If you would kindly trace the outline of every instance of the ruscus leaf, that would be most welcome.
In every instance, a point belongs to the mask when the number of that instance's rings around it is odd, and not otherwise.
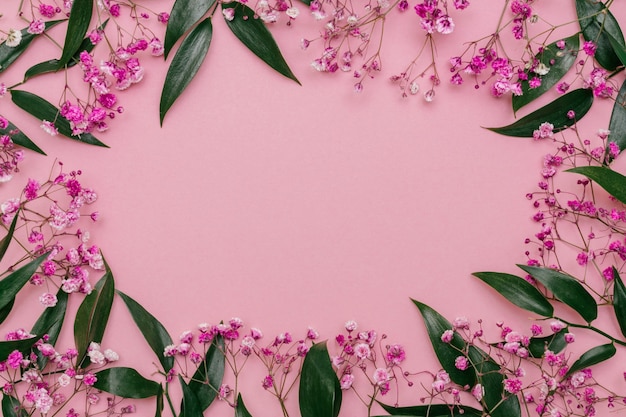
[[[225,17],[226,23],[235,36],[252,52],[258,57],[279,73],[292,80],[300,84],[284,59],[273,37],[261,19],[255,14],[254,10],[243,4],[238,2],[232,2],[228,3],[221,3],[222,10],[227,13],[233,13],[232,19]]]
[[[621,202],[626,204],[626,177],[623,175],[607,167],[601,166],[582,166],[566,170],[566,172],[571,172],[583,175],[594,181],[611,195]]]
[[[609,36],[613,37],[620,45],[625,46],[624,38],[619,23],[602,2],[595,0],[576,0],[576,10],[583,36],[586,41],[592,41],[596,43],[597,47],[594,56],[595,60],[604,68],[610,71],[614,70],[620,66],[621,62],[610,42]]]
[[[582,355],[579,359],[575,361],[569,369],[566,375],[570,375],[580,370],[587,368],[591,366],[602,362],[614,356],[616,352],[614,344],[611,343],[603,345],[597,346],[589,350]]]
[[[13,298],[10,302],[0,309],[0,324],[6,320],[6,319],[10,313],[13,307],[15,302],[15,298]]]
[[[204,16],[215,3],[215,0],[176,0],[172,8],[167,25],[164,41],[164,57],[167,58],[172,48],[179,39],[196,23]]]
[[[613,142],[617,144],[620,151],[624,151],[626,148],[626,79],[621,87],[615,100],[609,124],[609,133],[607,145],[607,155],[608,153],[609,143]]]
[[[146,379],[133,368],[123,367],[113,367],[97,372],[96,375],[97,380],[93,386],[97,389],[104,391],[111,394],[125,398],[132,398],[136,399],[147,398],[158,395],[161,390],[161,385],[154,381]]]
[[[56,294],[57,300],[57,304],[53,307],[47,307],[37,320],[32,328],[31,333],[36,334],[48,334],[48,343],[54,346],[60,334],[66,313],[68,298],[68,294],[61,289],[59,289]],[[37,352],[38,359],[37,361],[40,369],[43,369],[48,359],[40,353],[42,352]]]
[[[523,270],[529,274],[547,288],[556,298],[576,311],[583,319],[589,323],[597,318],[597,304],[594,299],[574,277],[552,269],[547,268],[523,265],[517,265]]]
[[[61,57],[59,59],[59,65],[62,66],[68,64],[74,55],[80,48],[82,41],[86,34],[90,24],[94,5],[92,0],[74,0],[72,5],[63,49]]]
[[[10,395],[3,394],[1,403],[2,415],[5,417],[27,417],[28,414],[22,405],[19,399]]]
[[[45,120],[54,123],[60,134],[67,137],[87,144],[104,147],[109,147],[101,142],[90,133],[85,133],[73,136],[69,121],[60,115],[59,110],[53,105],[44,99],[32,93],[21,90],[11,90],[12,101],[20,108],[40,120]]]
[[[554,308],[538,289],[524,279],[511,274],[492,272],[477,272],[472,274],[493,288],[508,300],[519,307],[545,317],[553,316]]]
[[[241,393],[238,393],[237,401],[235,411],[235,417],[252,417],[252,416],[247,409],[244,403],[242,398]]]
[[[156,406],[155,417],[162,417],[162,414],[164,406],[164,399],[163,401],[164,391],[162,385],[159,384],[159,391],[156,396]]]
[[[164,357],[164,351],[165,347],[173,343],[167,331],[164,327],[157,319],[138,303],[134,299],[123,293],[117,290],[117,293],[126,305],[134,321],[143,335],[145,339],[156,355],[163,368],[166,373],[173,367],[174,361],[172,357]]]
[[[49,253],[46,253],[37,258],[9,275],[0,281],[0,309],[1,309],[13,302],[14,298],[22,288],[29,280],[36,271],[39,266],[47,257]]]
[[[215,399],[223,379],[225,367],[225,358],[223,353],[224,347],[224,342],[222,336],[216,336],[209,347],[205,359],[199,364],[197,369],[189,383],[189,388],[197,397],[199,406],[202,410],[206,410]]]
[[[549,70],[547,74],[539,76],[530,70],[526,70],[529,79],[535,76],[539,77],[541,81],[540,87],[534,88],[530,88],[528,80],[522,81],[522,95],[514,95],[512,98],[512,105],[515,112],[525,105],[531,102],[555,86],[569,70],[575,62],[579,48],[579,34],[577,33],[572,36],[560,41],[566,45],[560,49],[555,42],[544,47],[541,52],[536,55],[535,59]]]
[[[176,100],[189,84],[197,73],[208,52],[212,37],[212,28],[211,17],[204,20],[195,27],[183,41],[180,47],[174,57],[166,75],[160,101],[160,120],[161,126],[167,112]]]
[[[181,410],[180,417],[203,417],[203,412],[199,405],[198,400],[196,396],[182,378],[179,375],[179,381],[182,388],[183,398],[184,410]]]
[[[299,402],[300,412],[302,417],[337,417],[342,403],[342,394],[339,381],[332,366],[328,352],[326,342],[322,342],[314,344],[305,357],[300,378],[299,393]]]
[[[593,92],[588,89],[577,89],[563,95],[552,102],[509,125],[502,127],[486,128],[498,134],[515,137],[533,137],[533,133],[542,123],[546,122],[551,123],[554,127],[553,132],[557,133],[573,125],[575,122],[580,121],[590,108],[593,102]],[[571,109],[575,114],[575,118],[569,118],[567,114]]]
[[[626,66],[626,45],[625,47],[623,43],[621,43],[611,35],[607,33],[606,35],[613,50],[616,55],[620,61],[622,66]]]
[[[30,45],[35,38],[39,36],[38,34],[32,34],[27,31],[28,27],[21,30],[22,37],[19,45],[12,47],[8,46],[4,41],[0,46],[0,73],[7,69],[10,65],[22,55]],[[45,22],[45,30],[49,29],[65,20],[56,20],[54,21]]]
[[[483,417],[483,411],[471,407],[453,404],[436,404],[402,407],[394,407],[378,402],[381,406],[389,415],[398,416],[427,417]]]
[[[104,334],[110,313],[115,292],[114,279],[111,272],[107,267],[107,271],[104,275],[97,283],[91,293],[85,297],[78,309],[74,323],[74,336],[76,348],[78,351],[78,358],[77,363],[82,367],[89,363],[86,357],[87,350],[91,342],[101,343]]]
[[[3,258],[12,240],[15,229],[19,215],[19,210],[14,216],[6,235],[0,242],[0,262]]]
[[[616,317],[621,331],[624,336],[626,336],[626,287],[623,282],[616,268],[614,267],[612,268],[614,285],[613,290],[613,306]]]
[[[528,350],[531,357],[535,358],[539,358],[543,357],[546,349],[547,349],[555,353],[559,353],[567,346],[567,342],[565,340],[566,328],[557,333],[543,337],[532,337],[528,346]]]
[[[36,336],[31,338],[12,341],[4,341],[0,342],[0,362],[5,361],[12,352],[16,350],[23,352],[32,348],[32,347],[40,338]]]
[[[46,155],[44,151],[38,147],[35,143],[13,124],[8,121],[6,129],[0,129],[0,135],[6,135],[10,136],[12,141],[16,144],[25,148],[41,154]]]

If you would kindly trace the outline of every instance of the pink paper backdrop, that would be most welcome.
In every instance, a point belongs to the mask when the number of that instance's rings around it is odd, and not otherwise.
[[[511,123],[510,98],[492,99],[487,90],[443,85],[432,104],[415,97],[405,100],[387,78],[403,69],[421,45],[423,34],[412,11],[386,27],[382,74],[366,83],[362,94],[352,92],[353,82],[347,74],[317,74],[309,65],[318,48],[302,51],[298,45],[300,37],[314,37],[318,30],[307,16],[290,28],[277,24],[273,32],[302,87],[274,73],[239,44],[220,18],[214,19],[214,38],[206,61],[196,79],[167,116],[162,129],[158,122],[158,102],[166,67],[157,57],[148,65],[145,79],[120,97],[126,112],[113,122],[110,132],[97,136],[112,148],[98,149],[40,133],[37,123],[5,101],[1,111],[50,153],[46,158],[29,153],[21,176],[0,190],[3,200],[19,191],[27,177],[46,177],[55,157],[69,169],[83,169],[83,181],[97,190],[102,220],[90,228],[94,244],[99,244],[114,273],[117,287],[135,298],[162,321],[173,337],[201,322],[215,323],[237,315],[270,337],[287,330],[300,337],[311,324],[326,338],[333,338],[347,319],[356,319],[363,328],[372,328],[407,347],[410,370],[438,369],[421,320],[409,297],[428,303],[450,319],[462,315],[474,320],[484,317],[487,328],[499,319],[529,327],[529,314],[508,305],[469,274],[486,270],[519,273],[513,264],[525,262],[523,238],[536,233],[525,194],[535,188],[544,154],[553,150],[552,144],[499,136],[480,127]],[[498,19],[500,3],[475,1],[466,11],[456,14],[456,32],[437,41],[442,79],[448,79],[446,59],[463,51],[463,43],[486,35]],[[117,299],[104,344],[115,348],[125,360],[150,374],[154,360],[122,304]],[[251,414],[265,416],[279,411],[260,387],[260,379],[244,380]],[[63,83],[61,76],[33,80],[24,87],[56,103]],[[586,135],[607,126],[611,103],[596,104],[585,122]],[[540,2],[559,22],[575,16],[569,2]],[[5,76],[15,82],[32,62],[19,63]],[[600,368],[620,388],[621,369]],[[415,404],[420,392],[414,389],[402,398],[403,404]],[[12,317],[3,327],[22,326],[27,315]],[[225,404],[215,406],[215,415],[231,415]],[[356,415],[362,411],[355,402],[342,415]],[[57,53],[39,44],[42,59]],[[155,1],[153,8],[165,10],[169,2]],[[35,298],[33,292],[22,296],[25,303]],[[35,302],[32,317],[41,311]]]

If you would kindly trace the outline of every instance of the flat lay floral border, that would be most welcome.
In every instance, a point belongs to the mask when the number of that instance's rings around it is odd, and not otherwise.
[[[337,417],[344,396],[356,395],[368,417],[380,412],[400,416],[592,416],[601,411],[626,408],[626,397],[603,384],[593,367],[614,357],[626,344],[626,288],[621,277],[626,265],[626,177],[611,168],[626,146],[626,46],[619,22],[611,12],[614,1],[573,0],[566,3],[576,11],[577,20],[552,24],[542,18],[540,0],[504,0],[500,19],[483,38],[465,43],[457,56],[439,59],[435,45],[463,22],[463,10],[472,6],[468,0],[427,0],[411,5],[407,0],[355,2],[339,0],[257,1],[175,0],[168,11],[150,10],[150,2],[126,0],[22,0],[15,8],[25,27],[0,29],[0,74],[18,60],[33,60],[22,81],[10,86],[0,83],[0,94],[40,122],[42,131],[28,134],[0,115],[0,182],[25,181],[21,196],[1,200],[0,209],[5,235],[0,242],[0,260],[8,264],[0,279],[0,323],[20,307],[15,298],[27,285],[39,286],[44,312],[31,327],[5,331],[0,347],[1,409],[4,417],[38,415],[63,416],[120,415],[136,412],[192,417],[210,413],[214,401],[229,403],[236,417],[249,416],[239,384],[248,361],[260,363],[267,373],[258,386],[277,399],[284,416],[288,416],[287,397],[296,390],[301,417]],[[413,19],[425,35],[415,46],[419,52],[404,69],[389,77],[404,97],[421,96],[428,106],[441,83],[468,84],[510,104],[513,119],[519,110],[527,113],[507,126],[488,128],[499,134],[555,143],[554,151],[546,155],[536,190],[526,195],[535,212],[536,231],[526,241],[528,262],[519,266],[521,276],[496,272],[477,272],[472,274],[515,306],[534,314],[535,322],[527,329],[509,327],[506,323],[472,323],[460,316],[450,322],[429,305],[413,300],[441,366],[440,370],[413,372],[403,368],[409,349],[372,330],[361,330],[355,321],[346,322],[342,332],[328,339],[312,328],[296,338],[288,332],[269,338],[256,328],[247,328],[240,318],[212,324],[203,323],[173,339],[160,321],[130,296],[116,289],[114,276],[99,247],[91,242],[86,224],[98,221],[97,192],[81,181],[81,172],[68,170],[58,161],[46,179],[25,178],[19,163],[32,152],[46,154],[37,144],[37,135],[63,136],[86,145],[108,146],[95,136],[115,128],[114,118],[124,116],[123,98],[153,65],[168,65],[160,99],[160,122],[192,82],[209,50],[213,33],[212,20],[221,18],[238,40],[273,70],[298,83],[270,33],[272,25],[295,25],[302,19],[313,19],[320,25],[317,36],[299,41],[303,49],[318,48],[320,52],[310,65],[318,72],[345,73],[357,94],[382,73],[384,26],[396,19]],[[120,354],[102,343],[115,296],[122,300],[159,365],[150,379],[129,367],[115,366]],[[28,90],[29,79],[64,72],[66,81],[55,104]],[[595,126],[591,135],[582,120],[597,99],[613,101],[609,126]],[[41,62],[28,51],[33,42],[48,42],[58,48],[59,58]],[[589,335],[601,336],[606,342],[580,353],[570,353],[570,346]],[[73,327],[74,346],[64,349],[56,347],[62,325]],[[407,405],[397,390],[401,384],[420,391],[418,404]],[[539,109],[524,111],[544,92],[557,98]],[[615,318],[617,328],[598,328],[594,323],[600,314]],[[77,297],[81,302],[75,316],[67,313],[68,298]],[[496,325],[501,338],[488,340],[482,328]],[[9,247],[19,247],[20,257],[8,260]],[[132,400],[155,399],[150,409]],[[556,29],[569,29],[569,37],[555,37]],[[512,41],[520,52],[513,56],[507,49]],[[181,402],[170,395],[172,387],[180,391]],[[83,82],[83,88],[73,87],[73,79]],[[224,383],[227,374],[235,383]]]

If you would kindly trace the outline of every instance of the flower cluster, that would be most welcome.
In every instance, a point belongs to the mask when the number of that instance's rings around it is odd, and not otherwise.
[[[24,160],[24,150],[17,148],[10,135],[5,134],[0,136],[0,183],[10,181],[15,173],[19,172],[18,164]],[[9,122],[0,115],[0,130],[6,130],[9,126]]]

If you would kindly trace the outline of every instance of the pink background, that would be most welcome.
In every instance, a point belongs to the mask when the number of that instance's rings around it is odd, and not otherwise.
[[[120,96],[126,111],[111,124],[111,131],[97,136],[112,149],[100,149],[41,134],[38,124],[4,99],[1,111],[49,153],[47,158],[28,153],[22,175],[1,189],[3,200],[18,193],[28,177],[45,178],[55,157],[69,169],[83,169],[83,182],[97,189],[102,220],[90,228],[93,242],[100,246],[114,273],[117,287],[132,296],[162,321],[173,337],[201,322],[215,323],[238,315],[250,326],[260,327],[269,338],[286,330],[301,338],[309,324],[331,340],[347,319],[357,320],[363,329],[372,328],[407,347],[411,370],[438,369],[421,320],[409,297],[425,302],[450,319],[463,314],[472,320],[483,318],[489,329],[497,319],[528,328],[530,314],[510,306],[469,274],[486,270],[519,273],[514,264],[525,262],[523,238],[536,233],[526,193],[535,189],[544,153],[553,151],[553,144],[499,136],[480,127],[505,125],[513,120],[509,98],[492,99],[485,87],[475,92],[472,85],[448,86],[447,58],[464,50],[463,43],[492,31],[500,11],[490,2],[475,1],[466,11],[453,14],[457,24],[454,34],[437,39],[442,84],[433,103],[425,103],[419,95],[405,100],[387,78],[403,69],[421,45],[423,35],[412,10],[403,16],[392,15],[387,28],[382,74],[366,82],[362,94],[352,92],[353,81],[347,74],[317,74],[308,64],[319,50],[314,43],[308,51],[299,50],[299,37],[314,37],[318,30],[306,15],[290,29],[278,24],[273,32],[302,87],[274,73],[236,41],[218,15],[214,23],[214,38],[207,58],[196,79],[166,117],[163,128],[158,124],[158,102],[166,68],[159,59],[145,57],[146,79]],[[150,374],[154,360],[121,302],[117,299],[104,344],[117,350],[124,361]],[[276,412],[255,376],[243,391],[253,416]],[[57,102],[64,80],[48,76],[28,82],[23,88]],[[584,123],[588,136],[608,125],[610,103],[600,103]],[[10,85],[34,62],[19,62],[6,76]],[[542,10],[574,14],[560,2],[541,2]],[[24,326],[24,316],[13,316],[2,328]],[[401,397],[404,405],[416,404],[418,390]],[[613,369],[605,375],[620,388],[621,368],[613,378]],[[346,407],[343,416],[364,412],[355,404]],[[56,56],[39,44],[41,59]],[[35,300],[35,290],[22,298],[25,304]],[[223,405],[215,405],[225,415],[231,412]]]

